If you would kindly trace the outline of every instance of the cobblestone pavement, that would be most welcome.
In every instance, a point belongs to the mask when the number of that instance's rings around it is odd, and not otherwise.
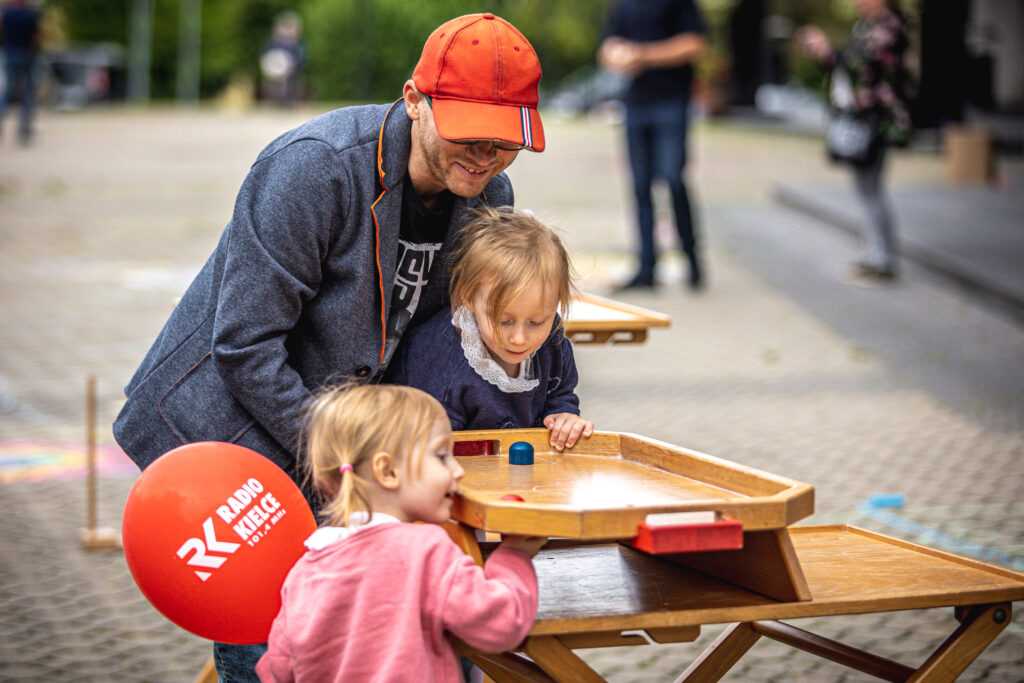
[[[912,264],[899,286],[873,290],[849,285],[840,274],[858,248],[853,238],[769,201],[774,181],[846,184],[846,174],[824,163],[818,141],[705,122],[696,128],[692,176],[706,242],[710,287],[695,295],[682,289],[679,258],[666,255],[657,292],[623,298],[671,315],[674,324],[636,347],[579,347],[583,411],[602,429],[635,432],[814,484],[817,512],[809,522],[846,522],[1019,567],[1024,550],[1024,508],[1019,495],[1024,478],[1024,328]],[[135,587],[119,551],[83,551],[77,537],[85,521],[85,486],[80,476],[52,476],[48,468],[16,477],[12,459],[32,448],[71,451],[68,462],[81,465],[87,374],[99,378],[99,442],[112,443],[109,426],[122,401],[121,390],[188,282],[215,245],[246,169],[262,145],[312,112],[92,111],[64,115],[42,112],[37,145],[25,150],[0,142],[0,293],[0,504],[8,516],[0,534],[0,681],[189,681],[209,656],[209,643],[176,628],[151,608]],[[618,128],[601,122],[561,122],[549,118],[547,152],[522,155],[511,170],[519,203],[563,229],[587,289],[603,294],[631,268],[632,228]],[[955,628],[952,610],[796,620],[797,625],[909,664],[918,664]],[[722,629],[707,626],[696,643],[585,651],[585,659],[611,681],[671,681]],[[760,642],[726,681],[857,681],[869,679],[775,643]],[[966,681],[1024,680],[1024,621],[1019,616],[961,677]],[[99,480],[99,524],[115,527],[136,472],[114,457]],[[942,160],[926,153],[897,156],[891,175],[896,188],[942,182]],[[857,504],[873,493],[903,493],[907,500],[897,523],[862,512]],[[669,248],[671,229],[664,217],[657,229]]]

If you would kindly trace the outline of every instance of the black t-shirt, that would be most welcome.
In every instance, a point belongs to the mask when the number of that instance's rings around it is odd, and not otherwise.
[[[426,207],[416,192],[407,174],[404,181],[400,234],[394,284],[386,338],[385,359],[390,360],[395,347],[410,324],[419,325],[437,311],[424,311],[419,309],[420,296],[432,273],[446,266],[438,263],[438,256],[450,223],[454,204],[454,195],[445,189],[439,197],[438,209],[433,210]]]
[[[704,34],[707,29],[693,0],[621,0],[611,14],[604,37],[618,36],[635,42],[651,42],[663,40],[684,33]],[[649,69],[636,76],[631,82],[625,98],[628,104],[643,104],[673,100],[688,102],[693,78],[693,70],[691,64],[675,67]]]
[[[0,14],[0,43],[6,49],[28,50],[37,47],[40,18],[40,12],[32,7],[16,8],[3,8]]]

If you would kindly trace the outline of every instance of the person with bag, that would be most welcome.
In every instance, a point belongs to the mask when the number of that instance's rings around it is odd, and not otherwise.
[[[876,281],[892,281],[898,276],[898,257],[894,217],[883,187],[883,173],[888,147],[907,145],[911,128],[907,97],[908,74],[903,62],[908,45],[905,19],[894,0],[852,0],[859,17],[845,46],[839,50],[834,49],[818,26],[804,26],[795,34],[799,49],[830,69],[829,86],[830,119],[826,132],[826,144],[832,161],[849,164],[853,169],[856,188],[868,214],[863,231],[865,249],[864,257],[854,265],[856,275]]]

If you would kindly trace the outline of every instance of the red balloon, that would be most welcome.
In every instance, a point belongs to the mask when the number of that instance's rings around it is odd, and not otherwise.
[[[239,445],[217,442],[199,442],[175,448],[154,461],[140,475],[127,497],[122,524],[122,537],[128,568],[144,596],[170,621],[203,638],[233,644],[265,643],[280,605],[280,588],[289,570],[304,552],[303,542],[316,528],[315,519],[299,488],[284,471],[267,458]]]

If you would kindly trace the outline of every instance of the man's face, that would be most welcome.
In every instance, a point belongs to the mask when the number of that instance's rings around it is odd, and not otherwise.
[[[448,141],[440,137],[436,129],[431,108],[425,97],[414,90],[410,92],[410,81],[406,86],[406,110],[413,119],[412,134],[412,147],[409,165],[409,171],[413,184],[421,198],[427,203],[445,189],[459,196],[468,197],[480,194],[490,180],[508,167],[518,155],[518,150],[499,150],[491,141],[479,141],[472,144],[461,144]]]

